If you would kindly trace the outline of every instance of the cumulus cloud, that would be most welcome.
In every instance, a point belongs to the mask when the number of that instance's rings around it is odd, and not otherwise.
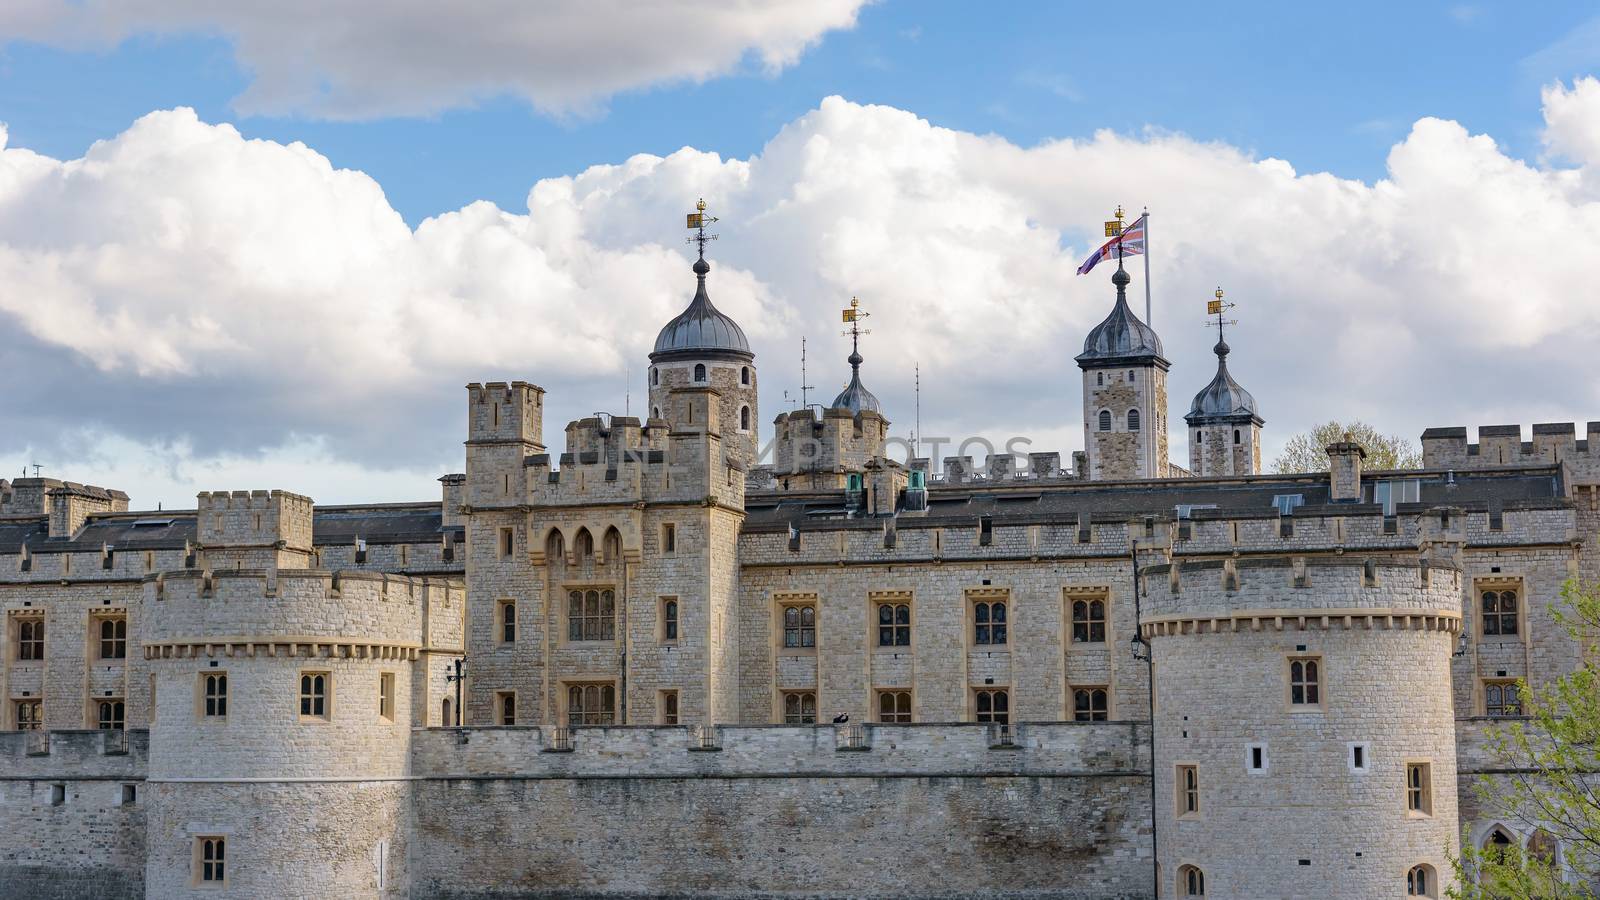
[[[262,453],[328,460],[323,475],[355,466],[418,475],[459,467],[464,381],[527,378],[550,388],[546,437],[554,445],[567,418],[641,405],[645,360],[657,328],[685,305],[693,287],[680,216],[701,195],[723,219],[711,277],[713,298],[749,332],[761,367],[767,421],[798,391],[799,338],[809,336],[810,380],[825,401],[847,378],[837,310],[856,294],[873,313],[864,376],[903,435],[912,423],[912,368],[921,365],[923,435],[1033,438],[1035,449],[1072,450],[1082,442],[1076,352],[1111,303],[1109,268],[1073,275],[1113,206],[1151,203],[1155,324],[1167,345],[1175,458],[1183,460],[1182,413],[1214,371],[1203,303],[1219,283],[1239,303],[1230,368],[1263,404],[1269,453],[1291,434],[1327,418],[1365,418],[1386,432],[1417,433],[1427,425],[1600,419],[1600,393],[1586,363],[1600,323],[1587,287],[1600,281],[1600,260],[1583,250],[1600,239],[1590,155],[1576,169],[1518,160],[1453,122],[1423,118],[1388,154],[1388,177],[1373,183],[1296,172],[1289,163],[1170,133],[1096,135],[1029,146],[937,127],[908,112],[832,98],[780,130],[756,156],[730,160],[687,148],[664,158],[644,155],[534,184],[522,212],[479,202],[408,228],[367,175],[333,167],[310,147],[249,140],[184,110],[152,113],[75,160],[58,161],[15,147],[0,155],[0,372],[17,390],[0,409],[0,460],[89,460],[111,443],[202,471],[274,473]],[[1580,114],[1569,98],[1596,90],[1590,79],[1547,96],[1550,145],[1569,147]],[[352,481],[338,478],[323,499],[349,499]],[[1142,306],[1143,270],[1135,265],[1135,306]]]
[[[427,114],[497,95],[518,95],[548,113],[583,113],[616,92],[667,82],[703,81],[733,70],[749,57],[770,73],[787,66],[829,31],[852,27],[864,0],[747,0],[731,3],[714,0],[661,0],[643,4],[626,0],[484,0],[470,3],[440,3],[429,0],[348,0],[332,3],[309,0],[234,0],[225,4],[187,0],[12,0],[0,8],[0,38],[26,39],[64,46],[111,45],[140,34],[216,34],[228,39],[253,81],[235,105],[246,114],[302,113],[338,119]]]

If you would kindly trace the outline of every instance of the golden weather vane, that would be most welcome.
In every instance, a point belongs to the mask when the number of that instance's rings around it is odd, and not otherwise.
[[[692,230],[696,230],[696,234],[688,238],[686,242],[698,244],[700,258],[704,259],[704,250],[706,242],[716,240],[718,236],[713,234],[708,234],[706,230],[707,226],[720,220],[706,213],[707,205],[702,197],[696,204],[696,212],[687,214],[687,227]]]
[[[1208,316],[1216,316],[1215,321],[1206,322],[1207,327],[1216,327],[1219,334],[1219,342],[1223,341],[1224,326],[1237,324],[1237,320],[1225,319],[1224,315],[1227,310],[1235,308],[1236,304],[1224,301],[1224,290],[1219,286],[1214,293],[1215,299],[1207,302],[1207,310]]]

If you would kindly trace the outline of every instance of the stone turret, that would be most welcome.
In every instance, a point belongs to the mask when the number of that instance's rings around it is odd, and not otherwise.
[[[1167,410],[1166,375],[1171,364],[1164,358],[1161,342],[1155,331],[1137,317],[1126,301],[1126,288],[1131,279],[1120,264],[1112,279],[1117,296],[1110,314],[1089,333],[1076,360],[1083,373],[1083,405],[1086,469],[1080,476],[1095,480],[1166,478],[1169,474],[1166,417]]]
[[[1231,347],[1220,336],[1214,350],[1218,358],[1217,372],[1210,383],[1197,394],[1185,419],[1190,429],[1190,469],[1195,476],[1251,475],[1261,473],[1260,434],[1262,422],[1254,397],[1235,381],[1228,369],[1227,358]]]

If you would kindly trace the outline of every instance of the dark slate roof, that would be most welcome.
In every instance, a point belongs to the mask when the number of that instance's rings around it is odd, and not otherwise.
[[[106,545],[125,550],[181,548],[196,539],[197,527],[195,510],[134,512],[92,517],[72,540],[51,540],[48,536],[48,520],[44,517],[0,520],[0,553],[17,553],[25,543],[34,551],[75,550],[97,550]],[[437,542],[446,531],[442,525],[442,508],[439,502],[348,507],[316,507],[313,517],[313,544],[321,546],[351,543],[358,537],[373,544]],[[459,536],[463,529],[458,525],[452,529]]]
[[[323,507],[316,510],[313,526],[313,542],[318,545],[351,544],[358,537],[370,543],[400,543],[438,541],[443,532],[441,504],[351,507]]]
[[[1083,369],[1099,365],[1113,365],[1136,361],[1158,361],[1165,366],[1161,341],[1152,328],[1138,318],[1126,302],[1126,287],[1130,280],[1126,272],[1120,269],[1112,277],[1117,290],[1116,301],[1110,314],[1085,337],[1083,352],[1075,358]]]
[[[858,414],[864,411],[880,412],[880,404],[878,398],[865,388],[860,379],[860,365],[863,359],[858,352],[853,352],[848,359],[852,367],[852,376],[848,386],[832,401],[831,408],[846,408],[853,414]]]
[[[1218,357],[1217,373],[1209,384],[1197,394],[1185,419],[1192,425],[1204,424],[1208,420],[1251,420],[1258,424],[1262,422],[1253,396],[1236,382],[1228,371],[1226,359],[1230,349],[1225,341],[1221,340],[1213,348]]]
[[[651,357],[653,361],[665,354],[675,355],[713,353],[735,354],[754,359],[744,332],[733,319],[719,311],[712,303],[706,291],[706,275],[710,266],[701,258],[694,265],[698,285],[695,296],[685,311],[668,323],[658,334]]]

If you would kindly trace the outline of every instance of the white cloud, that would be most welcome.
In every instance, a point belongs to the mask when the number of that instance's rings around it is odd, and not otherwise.
[[[743,161],[685,149],[666,157],[643,156],[535,184],[522,213],[479,202],[408,228],[367,175],[335,168],[308,147],[250,140],[183,110],[153,113],[77,160],[55,161],[19,148],[0,151],[0,322],[0,377],[22,389],[0,408],[0,467],[38,460],[79,481],[111,445],[124,473],[165,458],[188,470],[280,478],[267,453],[331,461],[314,476],[342,501],[383,482],[412,497],[421,472],[459,468],[463,382],[525,377],[550,388],[546,440],[557,446],[565,420],[602,409],[620,412],[628,383],[638,411],[646,356],[657,328],[683,307],[693,288],[679,217],[701,195],[724,220],[713,257],[712,297],[750,333],[762,371],[764,418],[785,409],[782,390],[797,388],[799,337],[809,335],[811,381],[825,401],[847,378],[836,310],[856,294],[873,313],[864,376],[903,435],[912,422],[911,366],[922,365],[923,435],[1033,436],[1035,449],[1073,450],[1081,423],[1073,355],[1110,304],[1109,269],[1073,275],[1111,207],[1151,202],[1156,322],[1168,354],[1175,458],[1184,458],[1181,414],[1215,369],[1202,305],[1219,283],[1240,303],[1229,367],[1262,404],[1270,452],[1292,433],[1326,418],[1364,418],[1386,432],[1416,434],[1427,425],[1600,419],[1600,390],[1587,365],[1600,314],[1584,291],[1600,280],[1600,259],[1582,251],[1600,240],[1600,203],[1586,186],[1594,170],[1520,161],[1453,122],[1423,118],[1388,153],[1389,177],[1373,184],[1295,171],[1289,163],[1167,133],[1096,136],[1029,147],[933,126],[908,112],[829,98]],[[1586,111],[1568,97],[1594,91],[1587,82],[1547,95],[1551,146],[1568,146]],[[391,473],[390,480],[323,477],[353,467]],[[159,492],[182,479],[170,471],[143,483]]]
[[[851,28],[865,0],[740,0],[657,0],[645,4],[626,0],[482,0],[466,3],[440,3],[435,0],[233,0],[225,3],[167,0],[11,0],[0,9],[0,38],[25,39],[72,47],[110,45],[141,34],[217,34],[231,40],[239,63],[255,79],[235,104],[245,114],[303,113],[337,119],[426,114],[500,95],[516,95],[549,113],[587,113],[611,94],[666,82],[703,81],[733,71],[748,57],[770,73],[793,63],[828,31]]]
[[[1543,136],[1546,149],[1552,154],[1582,164],[1600,164],[1600,81],[1593,77],[1585,77],[1577,80],[1570,89],[1564,84],[1558,82],[1545,87],[1541,93],[1546,119],[1546,127]]]

